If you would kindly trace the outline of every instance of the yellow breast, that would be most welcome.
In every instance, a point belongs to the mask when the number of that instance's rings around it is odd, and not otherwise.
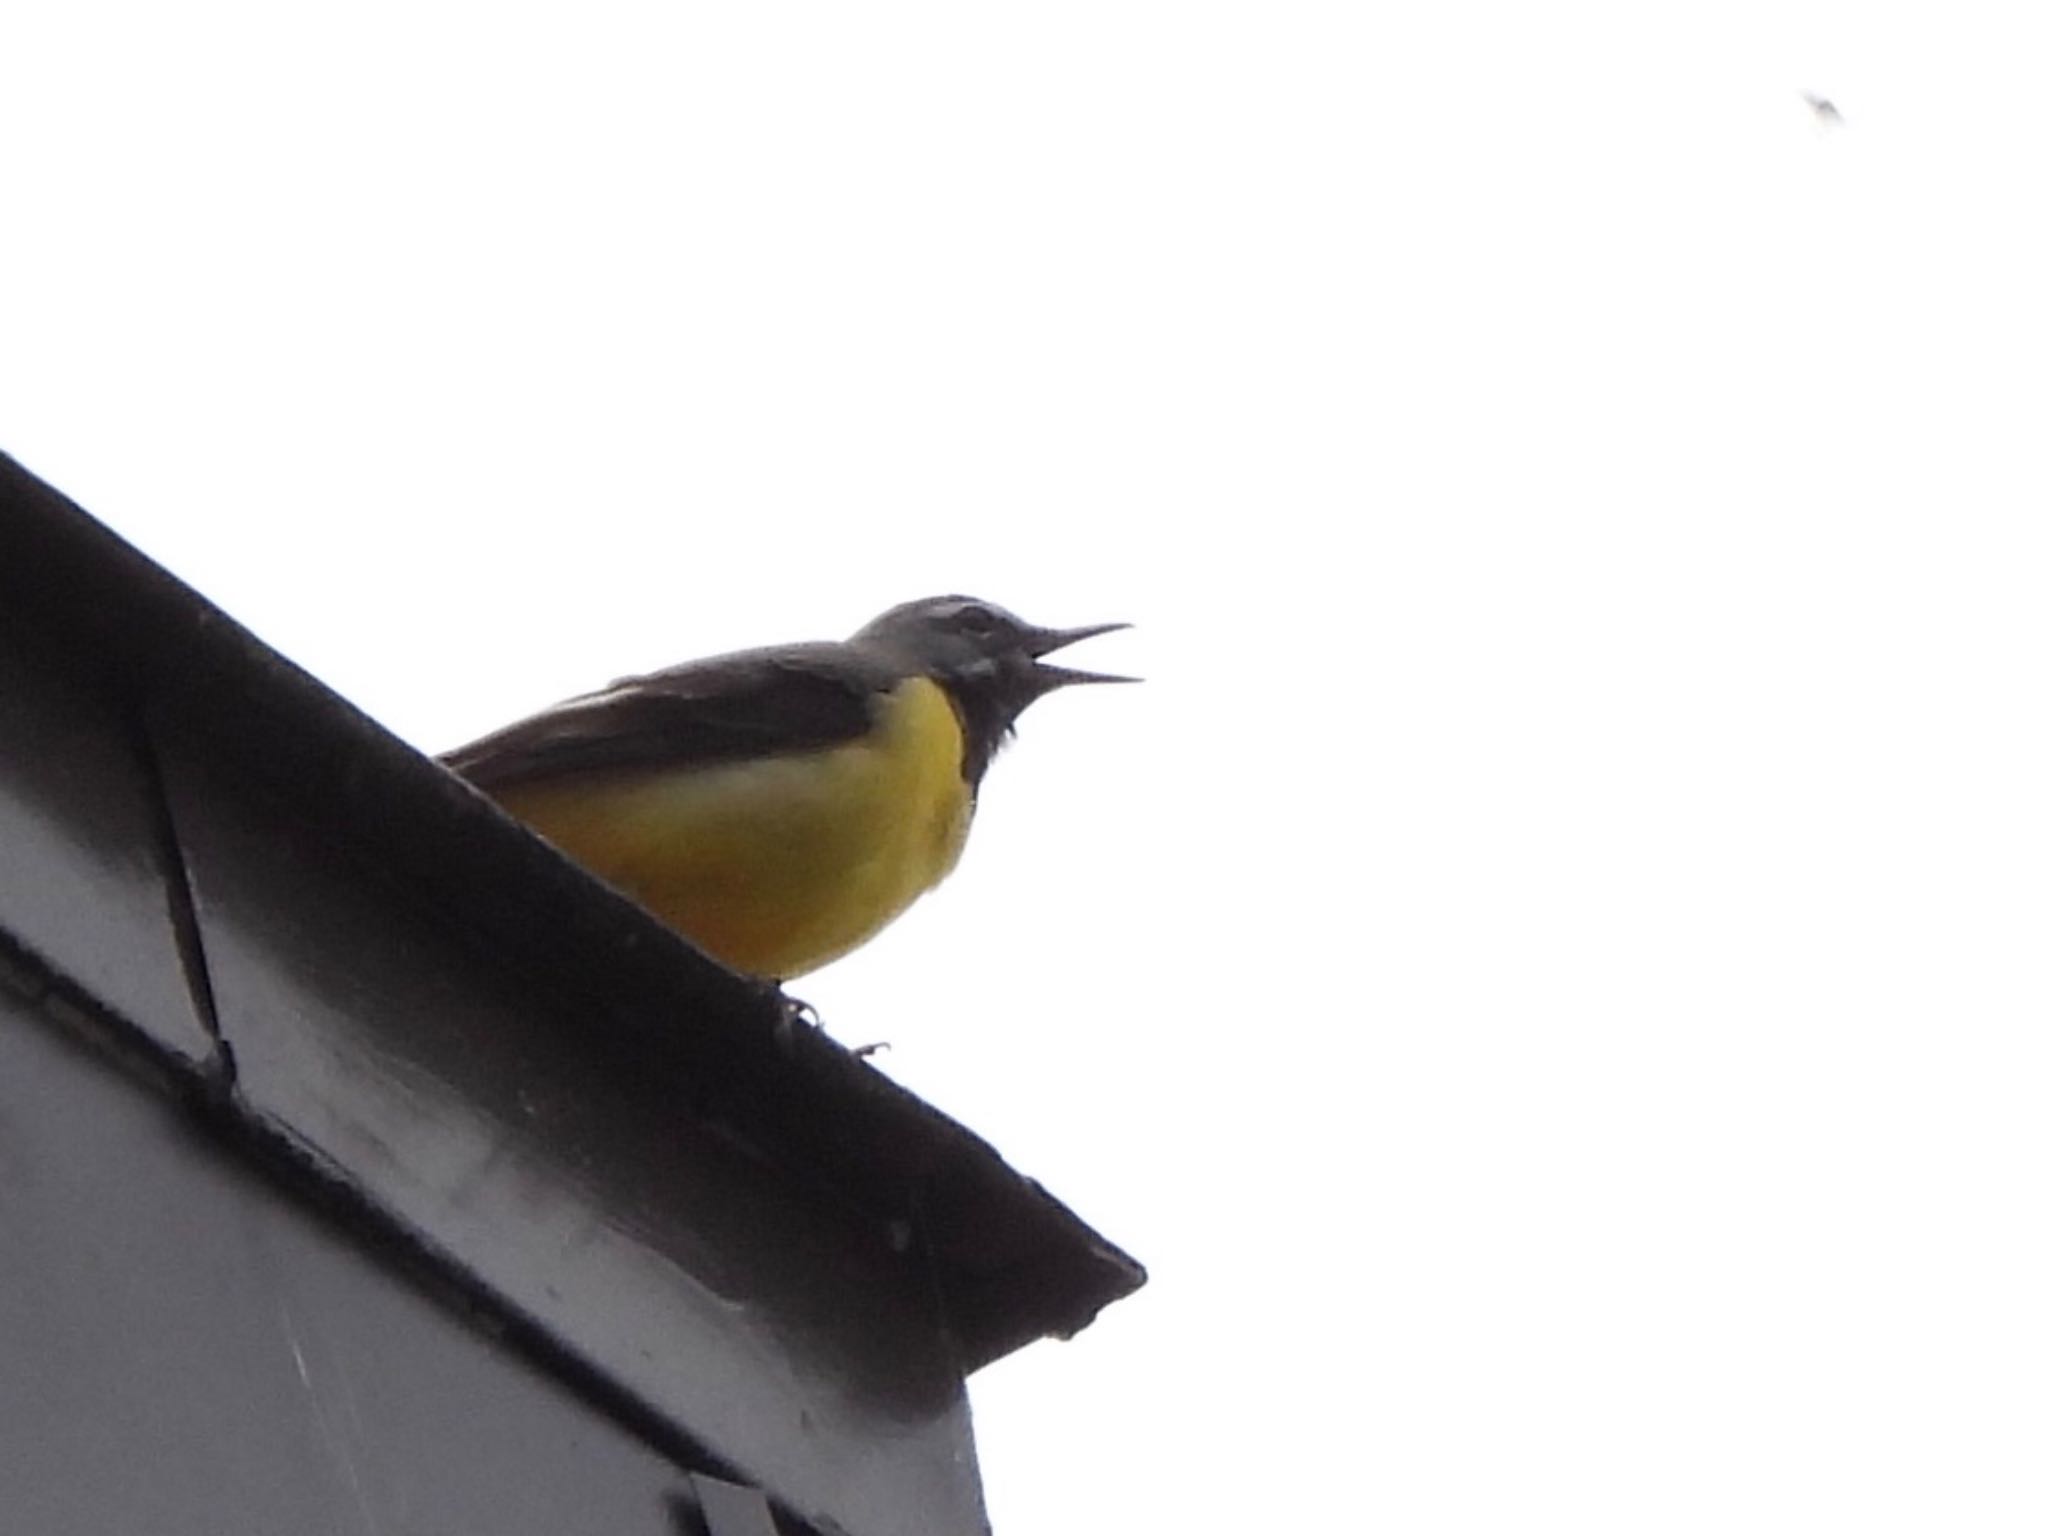
[[[497,796],[509,812],[730,966],[774,979],[793,978],[841,956],[873,936],[952,869],[963,849],[973,801],[961,774],[963,739],[953,708],[937,684],[914,677],[885,697],[877,729],[860,740],[825,750],[689,770],[631,770],[511,786]]]

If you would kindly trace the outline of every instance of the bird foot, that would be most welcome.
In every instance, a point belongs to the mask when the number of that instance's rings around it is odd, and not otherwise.
[[[797,1033],[800,1028],[823,1031],[822,1016],[808,1002],[777,992],[780,1014],[775,1027],[776,1044],[784,1055],[793,1055]]]
[[[797,1032],[800,1028],[824,1032],[822,1016],[810,1003],[778,992],[780,1012],[776,1027],[776,1043],[785,1056],[793,1055]],[[850,1048],[850,1054],[865,1061],[882,1051],[892,1049],[888,1041],[877,1041]]]

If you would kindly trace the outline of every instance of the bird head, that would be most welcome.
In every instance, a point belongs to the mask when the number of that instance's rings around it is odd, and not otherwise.
[[[892,608],[858,631],[854,643],[884,654],[911,673],[932,677],[955,700],[968,740],[965,770],[969,782],[975,784],[1023,710],[1045,694],[1069,685],[1137,681],[1129,677],[1081,670],[1050,663],[1042,658],[1082,639],[1129,627],[1120,622],[1061,629],[1035,627],[999,606],[967,596],[952,595],[917,600]]]

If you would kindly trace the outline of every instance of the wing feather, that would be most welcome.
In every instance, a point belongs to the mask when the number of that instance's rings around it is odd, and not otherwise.
[[[484,790],[603,770],[700,766],[773,753],[820,749],[856,738],[870,729],[878,696],[901,680],[901,672],[847,644],[821,643],[734,653],[616,682],[604,690],[568,700],[442,756],[445,764]]]

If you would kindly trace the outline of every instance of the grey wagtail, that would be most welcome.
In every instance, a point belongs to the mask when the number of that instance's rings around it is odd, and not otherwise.
[[[1133,679],[1066,668],[1041,659],[1074,642],[1127,626],[1102,624],[1062,630],[1035,627],[993,604],[955,594],[893,607],[846,640],[748,650],[691,662],[574,698],[446,755],[444,762],[545,838],[732,968],[779,982],[802,975],[862,945],[950,872],[961,855],[984,773],[1025,707],[1061,686]]]

